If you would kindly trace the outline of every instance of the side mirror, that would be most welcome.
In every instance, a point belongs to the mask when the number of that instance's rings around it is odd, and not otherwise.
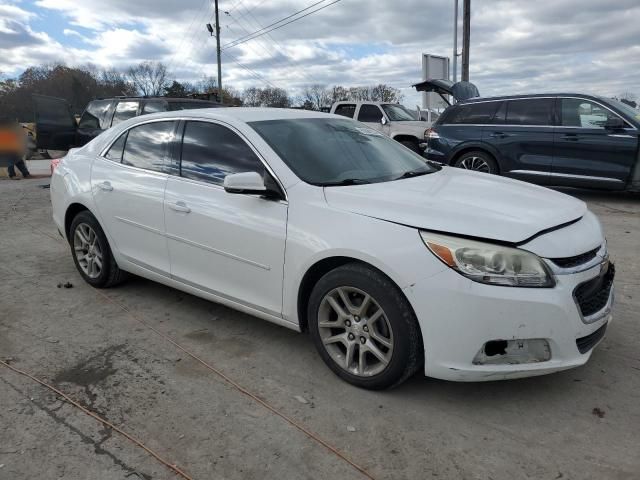
[[[621,118],[617,117],[610,117],[612,118],[608,118],[604,125],[604,128],[608,130],[619,130],[624,128],[625,124],[625,123]]]
[[[267,193],[267,189],[263,178],[258,172],[245,172],[241,173],[231,174],[225,176],[223,185],[226,192],[230,193],[255,194],[263,195]]]
[[[381,124],[384,125],[388,124],[387,123],[387,120],[385,116],[382,116],[381,120]]]

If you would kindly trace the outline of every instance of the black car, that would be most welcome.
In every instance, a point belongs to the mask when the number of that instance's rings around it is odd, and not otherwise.
[[[425,155],[428,159],[458,167],[502,175],[546,185],[602,188],[611,190],[640,189],[639,145],[640,111],[613,99],[577,93],[556,93],[485,98],[469,98],[447,108],[428,133]],[[450,93],[442,89],[438,90],[431,81],[431,85],[418,84],[423,90]]]
[[[72,114],[69,104],[63,99],[54,97],[39,95],[33,95],[35,107],[36,139],[36,145],[38,149],[56,150],[68,150],[73,147],[83,146],[103,131],[123,121],[136,116],[151,113],[190,109],[223,107],[220,103],[205,100],[186,98],[152,97],[120,97],[95,99],[88,104],[78,122]]]

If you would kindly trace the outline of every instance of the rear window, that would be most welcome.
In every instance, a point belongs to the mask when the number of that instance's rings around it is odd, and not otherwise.
[[[357,120],[361,122],[376,123],[380,123],[383,115],[379,107],[374,105],[363,104],[360,108]]]
[[[553,110],[554,98],[532,98],[534,99],[513,100],[507,101],[506,124],[511,125],[553,125]]]
[[[501,102],[479,102],[481,103],[460,104],[451,113],[447,115],[446,123],[457,124],[487,124],[491,122]]]
[[[334,112],[335,114],[347,117],[352,119],[355,113],[356,105],[354,104],[342,104],[337,106]]]
[[[111,100],[96,100],[89,103],[80,120],[79,124],[79,128],[92,129],[104,129],[108,128],[105,124],[105,116],[111,104]]]

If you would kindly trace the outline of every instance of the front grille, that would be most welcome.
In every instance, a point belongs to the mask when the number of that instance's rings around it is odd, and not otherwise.
[[[604,337],[608,323],[603,324],[599,329],[588,335],[577,339],[576,342],[577,348],[582,355],[590,350]]]
[[[600,248],[600,247],[592,250],[576,256],[570,257],[558,258],[550,259],[553,263],[562,268],[571,268],[576,267],[589,262],[595,257]]]
[[[603,309],[607,304],[610,294],[615,274],[615,268],[613,264],[609,264],[608,268],[605,273],[593,279],[579,285],[574,292],[574,295],[583,317],[587,317],[592,315]]]

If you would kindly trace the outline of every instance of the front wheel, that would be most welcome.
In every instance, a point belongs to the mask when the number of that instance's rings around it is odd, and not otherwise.
[[[328,273],[319,280],[312,292],[308,306],[308,315],[310,331],[316,347],[323,360],[339,377],[356,386],[369,389],[383,389],[398,385],[415,373],[422,366],[423,352],[420,331],[414,314],[406,298],[393,282],[378,271],[357,263],[352,263],[340,267]]]
[[[470,151],[463,154],[455,161],[454,166],[460,168],[486,173],[493,174],[498,174],[498,166],[495,160],[487,153],[477,150],[479,151]]]

